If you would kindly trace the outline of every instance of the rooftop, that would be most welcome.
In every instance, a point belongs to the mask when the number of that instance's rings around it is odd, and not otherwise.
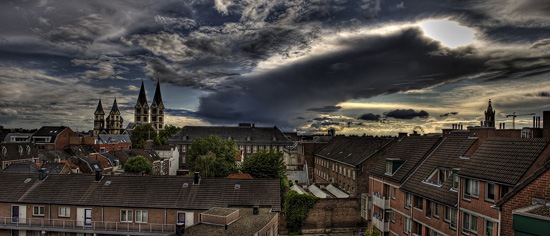
[[[259,215],[254,215],[251,208],[239,208],[240,213],[240,217],[238,220],[227,226],[227,230],[224,226],[220,226],[208,224],[202,224],[200,223],[190,227],[185,230],[185,235],[201,236],[220,235],[252,235],[259,231],[277,216],[277,212],[272,212],[266,208],[259,208]],[[275,231],[274,235],[278,234]]]
[[[329,141],[328,144],[316,152],[315,155],[324,157],[325,158],[355,166],[358,165],[382,148],[394,140],[395,139],[389,138],[358,137],[336,136]]]
[[[169,139],[169,143],[191,143],[193,139],[205,137],[212,135],[217,135],[223,140],[231,139],[239,143],[270,144],[276,144],[289,146],[293,144],[276,126],[272,127],[239,126],[228,127],[222,126],[185,126],[175,135]]]

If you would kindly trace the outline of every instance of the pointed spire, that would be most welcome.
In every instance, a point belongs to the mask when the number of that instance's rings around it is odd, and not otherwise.
[[[96,110],[94,114],[105,114],[102,106],[101,99],[99,99],[99,100]]]
[[[154,96],[154,100],[152,101],[158,105],[162,104],[163,103],[162,101],[162,97],[160,87],[160,79],[158,79],[157,82],[156,90]]]
[[[489,99],[488,104],[488,110],[492,110],[491,99]]]
[[[115,97],[111,111],[112,112],[114,112],[119,111],[117,103],[116,96]]]
[[[139,103],[137,104],[144,105],[142,104],[147,104],[147,100],[145,91],[144,86],[144,81],[142,80],[141,86],[137,102]]]

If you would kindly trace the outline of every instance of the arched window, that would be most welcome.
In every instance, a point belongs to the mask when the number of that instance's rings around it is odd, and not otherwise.
[[[18,149],[20,155],[24,154],[23,153],[23,147],[21,146],[19,146]]]
[[[7,149],[4,145],[2,148],[2,156],[3,158],[7,158]]]
[[[28,145],[27,144],[26,151],[28,156],[32,155],[31,154],[31,147]]]

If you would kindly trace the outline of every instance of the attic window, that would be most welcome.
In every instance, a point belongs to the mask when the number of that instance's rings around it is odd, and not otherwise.
[[[452,177],[452,170],[448,169],[438,168],[437,169],[433,171],[431,175],[426,179],[422,182],[435,185],[440,186],[446,181]]]
[[[247,136],[246,141],[251,141],[251,137],[249,136]]]
[[[273,142],[277,141],[277,137],[276,136],[272,136],[272,140]]]
[[[31,153],[31,148],[28,144],[26,148],[27,155],[29,155],[30,157]]]
[[[240,188],[240,184],[235,184],[234,188],[235,190],[239,190]]]
[[[25,183],[29,183],[31,180],[31,178],[27,178],[24,182]]]
[[[458,158],[463,159],[471,159],[469,158],[473,155],[469,154],[463,154]]]
[[[189,185],[189,183],[183,183],[182,188],[187,188]]]
[[[393,175],[400,167],[404,162],[403,160],[396,158],[387,158],[386,161],[385,175]]]

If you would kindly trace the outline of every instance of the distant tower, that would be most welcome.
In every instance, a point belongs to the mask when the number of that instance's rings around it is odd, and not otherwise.
[[[495,112],[492,107],[490,98],[489,100],[487,109],[485,112],[485,120],[483,126],[484,127],[488,127],[495,128]]]
[[[122,127],[123,125],[123,119],[120,112],[118,108],[117,102],[115,97],[115,99],[113,103],[113,105],[109,114],[107,118],[106,117],[107,127],[107,133],[112,134],[121,134],[123,129]]]
[[[147,124],[149,123],[149,108],[144,87],[144,83],[142,79],[141,88],[139,94],[138,99],[134,108],[135,108],[134,117],[134,122],[136,125]]]
[[[94,113],[94,126],[93,135],[96,136],[101,132],[104,130],[105,126],[105,117],[104,119],[105,113],[102,106],[101,99],[100,99],[97,106],[96,110]]]
[[[164,127],[164,107],[160,87],[160,80],[158,80],[157,83],[156,89],[151,107],[151,123],[153,127],[158,133],[158,131],[163,129]]]

